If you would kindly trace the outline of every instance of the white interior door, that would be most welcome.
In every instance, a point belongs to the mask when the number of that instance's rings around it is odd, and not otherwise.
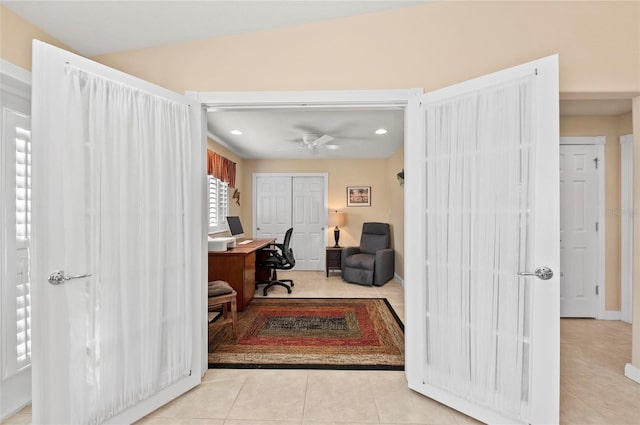
[[[597,214],[597,171],[594,159],[598,157],[598,145],[560,145],[560,250],[561,254],[560,299],[560,313],[562,317],[596,317],[597,254],[597,234],[596,230]]]
[[[255,228],[254,233],[256,238],[274,238],[282,244],[285,233],[291,226],[291,200],[292,195],[291,188],[292,182],[290,177],[272,176],[256,176],[254,180],[255,184],[254,194]]]
[[[24,80],[31,78],[26,71],[19,73],[22,78],[18,79],[5,74],[3,69],[0,82],[1,121],[0,150],[0,186],[2,197],[0,201],[0,290],[1,294],[0,319],[1,324],[0,331],[1,344],[0,357],[0,419],[11,415],[31,401],[31,356],[30,251],[31,230],[30,225],[30,168],[30,132],[31,128],[30,87]]]
[[[201,135],[201,106],[182,96],[52,46],[34,40],[33,53],[33,238],[32,242],[33,364],[33,423],[130,423],[200,383],[202,358],[207,346],[200,341],[206,321],[205,298],[206,277],[205,142]],[[85,274],[91,275],[53,285],[47,282],[51,272],[62,269],[67,278]],[[124,116],[117,107],[122,100],[132,114]],[[154,122],[155,130],[149,130],[148,121]],[[104,140],[107,130],[115,137]]]
[[[414,194],[415,207],[405,209],[405,229],[413,229],[405,235],[406,327],[406,370],[409,387],[484,422],[493,423],[559,423],[559,222],[558,57],[553,56],[426,94],[409,106],[408,141],[405,150],[405,192]],[[548,281],[529,274],[545,265],[555,274]],[[548,277],[541,269],[537,275]]]
[[[326,215],[324,205],[325,193],[324,195],[325,178],[309,176],[294,176],[292,180],[292,226],[294,230],[292,238],[292,247],[296,261],[296,270],[324,270],[325,261],[324,257],[325,253],[324,247]]]

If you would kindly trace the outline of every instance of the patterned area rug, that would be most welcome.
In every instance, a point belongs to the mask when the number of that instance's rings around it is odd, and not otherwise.
[[[284,368],[404,370],[404,326],[386,299],[369,299],[255,298],[238,318],[238,341],[234,340],[230,326],[218,327],[209,347],[209,368]]]

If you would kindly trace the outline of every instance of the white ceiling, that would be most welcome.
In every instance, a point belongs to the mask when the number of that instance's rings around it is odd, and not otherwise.
[[[252,109],[224,110],[207,113],[207,127],[213,138],[225,145],[244,158],[261,158],[265,159],[288,158],[312,159],[325,158],[387,158],[394,154],[402,145],[404,140],[404,113],[402,109],[394,108],[344,108],[334,109],[276,108]],[[310,148],[301,141],[306,133],[312,133],[318,136],[329,135],[335,139],[319,148]],[[381,128],[387,129],[387,134],[377,135],[374,131]],[[238,136],[230,133],[231,130],[239,130],[244,133]]]
[[[145,0],[79,0],[71,1],[3,0],[2,4],[83,55],[91,56],[180,42],[283,27],[375,12],[420,4],[431,0],[292,0],[285,1],[271,0],[242,0],[225,1],[219,0],[179,0],[167,1]]]
[[[1,0],[3,5],[85,56],[92,56],[166,44],[283,27],[415,5],[434,0],[287,0],[230,1],[214,0],[175,0],[171,1],[133,0],[77,0],[71,1]],[[338,110],[278,110],[270,109],[223,111],[207,114],[208,128],[221,142],[244,158],[320,158],[389,157],[403,144],[403,112],[396,110],[351,110],[343,108]],[[631,111],[631,100],[571,100],[561,100],[560,115],[617,115]],[[286,141],[293,139],[301,140],[304,133],[313,131],[319,135],[328,134],[336,138],[328,144],[340,149],[299,149],[299,142]],[[380,127],[386,127],[390,132],[383,137],[374,135],[372,131]],[[228,132],[236,127],[244,132],[243,136],[233,136]]]

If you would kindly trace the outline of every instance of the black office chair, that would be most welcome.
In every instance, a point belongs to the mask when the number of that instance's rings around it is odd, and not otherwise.
[[[292,249],[290,247],[290,242],[293,228],[289,228],[286,233],[282,244],[275,243],[271,246],[276,248],[264,249],[270,253],[269,257],[261,261],[261,265],[270,269],[270,280],[265,282],[257,282],[256,285],[267,283],[263,290],[263,295],[266,296],[269,288],[276,285],[281,286],[287,289],[288,293],[292,292],[291,288],[295,285],[291,279],[278,279],[277,274],[277,270],[291,270],[295,265],[295,260]],[[289,285],[286,284],[287,281]]]

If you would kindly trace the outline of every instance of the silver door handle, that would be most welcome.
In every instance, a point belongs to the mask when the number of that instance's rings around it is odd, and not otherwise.
[[[520,276],[535,276],[541,279],[542,280],[548,280],[552,278],[553,276],[553,272],[550,268],[546,267],[540,267],[536,269],[534,273],[528,272],[518,272],[517,274]]]
[[[48,279],[49,283],[53,285],[59,285],[69,280],[83,278],[92,276],[90,274],[86,274],[66,276],[65,275],[63,270],[58,270],[51,273]]]

